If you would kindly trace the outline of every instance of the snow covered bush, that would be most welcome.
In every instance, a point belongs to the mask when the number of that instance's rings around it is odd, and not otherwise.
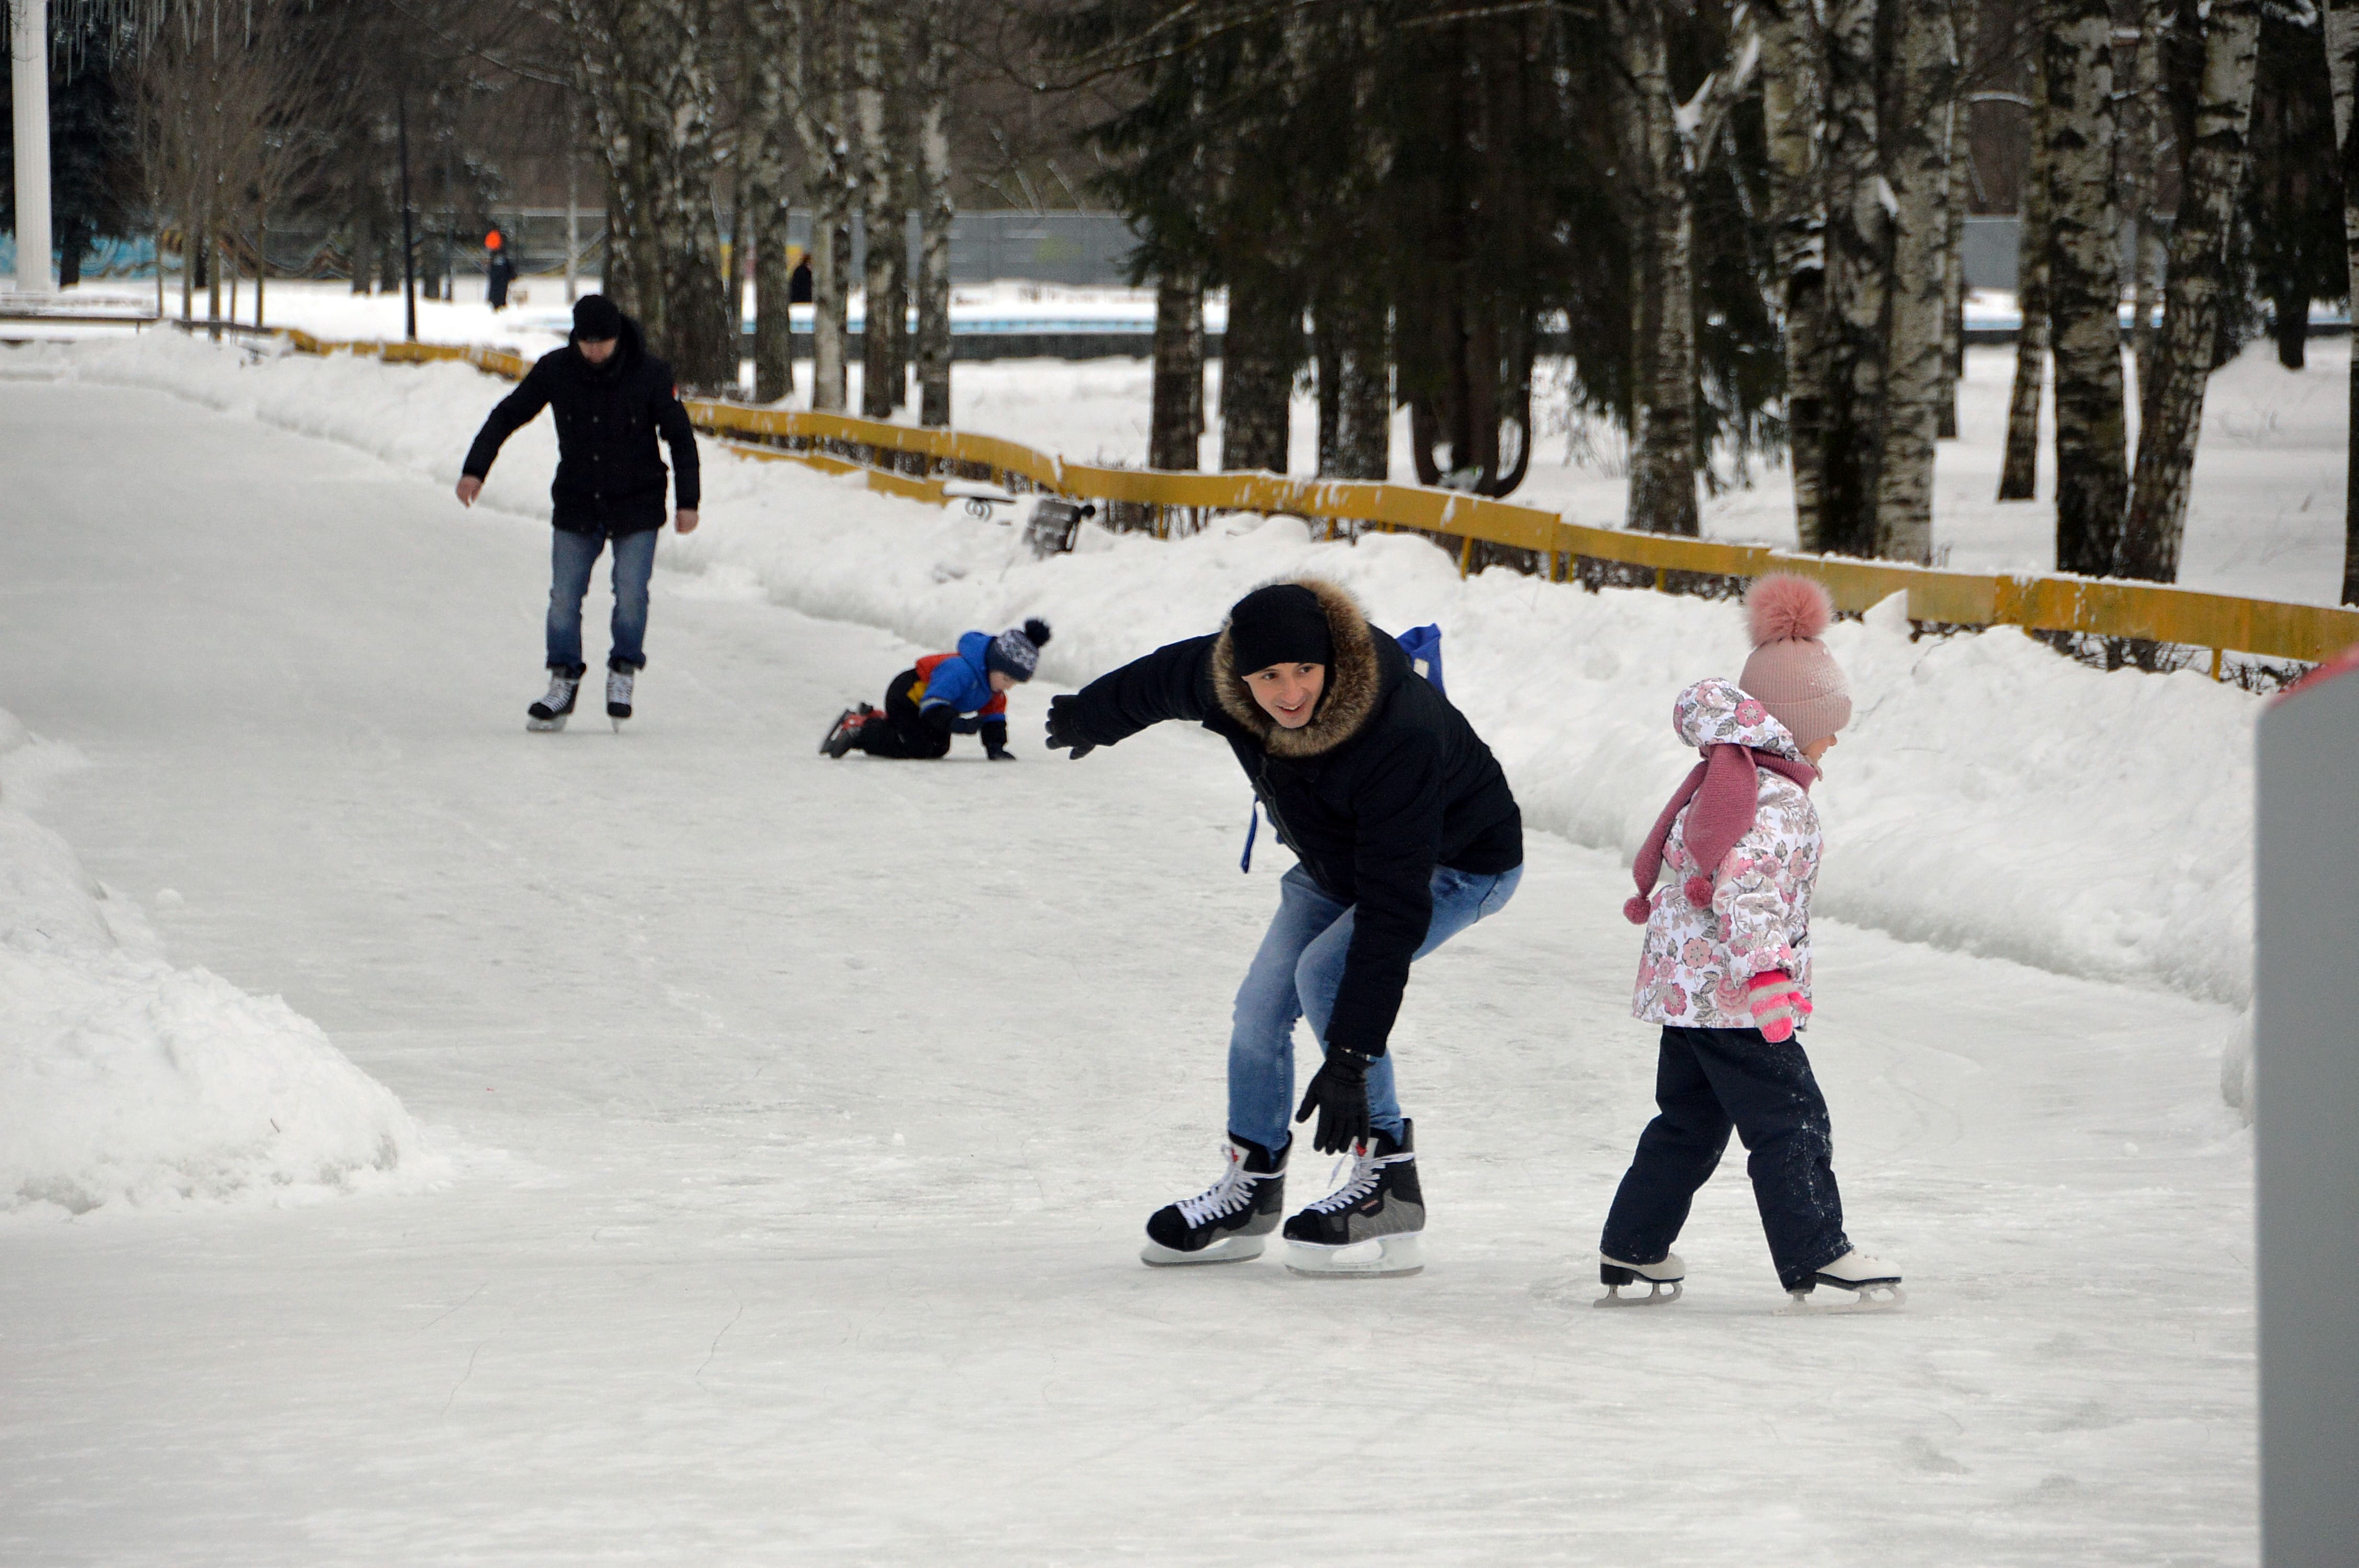
[[[276,998],[255,998],[206,970],[177,968],[158,957],[143,920],[92,880],[67,842],[8,803],[26,780],[58,765],[12,717],[0,710],[0,1217],[82,1215],[98,1209],[171,1207],[207,1202],[296,1202],[366,1186],[410,1185],[432,1177],[440,1162],[421,1150],[419,1130],[390,1092],[356,1068],[315,1025]]]

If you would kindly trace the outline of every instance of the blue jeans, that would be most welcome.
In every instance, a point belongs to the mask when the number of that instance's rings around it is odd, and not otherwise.
[[[596,563],[608,540],[603,533],[583,534],[553,529],[552,576],[546,630],[548,665],[577,670],[582,665],[582,608]],[[644,642],[649,605],[648,589],[658,531],[646,530],[614,537],[612,579],[614,603],[611,622],[612,662],[636,669],[645,666]]]
[[[1276,1152],[1287,1145],[1294,1107],[1294,1022],[1306,1015],[1321,1050],[1353,933],[1355,906],[1334,899],[1299,864],[1281,878],[1281,903],[1236,996],[1228,1067],[1228,1130]],[[1493,876],[1438,868],[1431,880],[1433,909],[1426,937],[1413,957],[1420,958],[1509,901],[1520,878],[1520,866]],[[1404,1119],[1397,1098],[1393,1055],[1388,1051],[1371,1066],[1365,1082],[1372,1126],[1398,1137]]]

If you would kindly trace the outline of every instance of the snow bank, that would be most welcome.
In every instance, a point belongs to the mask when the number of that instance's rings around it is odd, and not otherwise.
[[[1039,613],[1058,627],[1043,666],[1047,678],[1076,684],[1165,642],[1207,630],[1242,591],[1279,574],[1317,571],[1354,589],[1381,625],[1442,624],[1450,688],[1507,766],[1530,825],[1630,856],[1690,758],[1670,736],[1670,698],[1691,679],[1736,672],[1747,652],[1737,606],[1636,591],[1593,593],[1496,570],[1460,582],[1451,556],[1413,535],[1373,536],[1355,546],[1321,543],[1298,520],[1237,517],[1180,542],[1089,530],[1082,552],[1034,562],[1006,525],[881,496],[788,463],[736,462],[708,448],[704,527],[686,540],[665,535],[662,562],[705,577],[699,591],[763,597],[809,612],[887,626],[923,644]],[[1828,915],[1940,946],[2239,1003],[2250,998],[2253,697],[2195,674],[2100,673],[2059,658],[2013,629],[1913,643],[1897,601],[1829,633],[1855,686],[1856,711],[1818,793],[1830,845],[1819,905]],[[439,481],[453,480],[467,442],[504,384],[461,366],[391,367],[363,361],[286,357],[256,362],[200,342],[151,339],[43,351],[59,373],[151,386],[361,449]],[[545,419],[519,433],[495,471],[484,503],[539,519],[554,441]]]
[[[254,998],[203,969],[179,969],[159,958],[144,920],[92,881],[65,841],[16,807],[23,779],[56,769],[56,759],[4,710],[0,717],[0,1217],[223,1203],[295,1203],[362,1188],[413,1186],[435,1178],[443,1162],[422,1150],[419,1130],[391,1093],[354,1067],[316,1026],[276,998]]]

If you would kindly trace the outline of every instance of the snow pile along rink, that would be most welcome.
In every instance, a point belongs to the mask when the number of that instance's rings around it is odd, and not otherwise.
[[[254,998],[206,970],[177,968],[161,958],[138,913],[100,889],[62,838],[0,797],[0,1217],[80,1215],[98,1210],[170,1208],[211,1202],[285,1204],[359,1189],[416,1186],[435,1178],[444,1162],[422,1150],[419,1130],[392,1094],[345,1059],[317,1026],[276,998]],[[11,716],[0,710],[0,787],[13,796],[39,768],[41,749]]]
[[[1668,718],[1675,693],[1703,675],[1734,676],[1748,651],[1737,605],[1629,590],[1591,593],[1497,569],[1461,582],[1451,555],[1411,535],[1328,544],[1298,519],[1233,516],[1177,542],[1089,528],[1077,554],[1035,562],[1007,524],[868,492],[855,477],[826,478],[795,463],[733,460],[706,442],[703,527],[687,540],[665,533],[659,562],[704,576],[697,592],[766,599],[815,614],[868,622],[943,648],[962,631],[1041,615],[1056,626],[1043,676],[1076,684],[1171,640],[1209,631],[1235,597],[1282,574],[1318,573],[1351,588],[1386,628],[1440,622],[1450,692],[1502,758],[1531,825],[1629,856],[1692,758],[1679,752]],[[1854,686],[1855,712],[1816,791],[1831,846],[1817,907],[1826,915],[1938,945],[2092,978],[2148,983],[2212,1000],[2250,1000],[2253,696],[2193,673],[2099,672],[2060,658],[2012,628],[1916,642],[1897,600],[1828,633]],[[65,376],[149,385],[280,427],[347,443],[446,485],[504,383],[460,365],[390,366],[352,358],[264,358],[158,334],[27,354]],[[544,418],[511,440],[484,491],[484,504],[542,523],[555,441]],[[1019,719],[1018,754],[1043,756]]]

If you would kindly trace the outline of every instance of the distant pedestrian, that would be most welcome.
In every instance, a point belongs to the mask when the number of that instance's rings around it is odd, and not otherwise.
[[[503,237],[496,230],[486,235],[486,245],[489,252],[486,278],[486,297],[491,309],[495,313],[506,308],[509,287],[516,275],[515,265],[503,243]]]
[[[799,255],[790,274],[788,287],[788,304],[808,304],[813,301],[813,276],[810,254],[806,252]]]
[[[492,410],[466,456],[456,492],[462,503],[472,506],[504,441],[547,406],[552,408],[560,455],[554,481],[552,581],[545,634],[549,691],[528,709],[528,730],[563,730],[586,669],[582,654],[581,609],[595,564],[612,539],[614,605],[606,712],[616,724],[631,716],[635,675],[644,665],[649,582],[658,533],[663,524],[667,470],[656,446],[659,436],[673,455],[676,532],[685,535],[699,525],[700,472],[694,435],[667,362],[646,352],[639,328],[603,295],[590,294],[576,301],[569,344],[541,357],[519,385]]]
[[[1833,1173],[1829,1111],[1798,1037],[1811,1014],[1810,906],[1823,849],[1821,826],[1808,792],[1853,708],[1846,678],[1820,638],[1832,613],[1825,589],[1807,579],[1781,573],[1758,579],[1745,600],[1756,647],[1736,685],[1716,676],[1691,685],[1674,702],[1675,730],[1703,757],[1662,811],[1633,867],[1638,892],[1624,907],[1628,919],[1646,927],[1633,1013],[1662,1028],[1656,1074],[1657,1115],[1646,1129],[1613,1202],[1599,1246],[1605,1304],[1644,1304],[1678,1299],[1685,1264],[1669,1248],[1687,1220],[1693,1195],[1718,1166],[1733,1128],[1749,1152],[1747,1167],[1779,1281],[1800,1303],[1821,1282],[1852,1292],[1846,1309],[1898,1303],[1900,1271],[1852,1248]],[[1621,1298],[1621,1287],[1647,1284],[1647,1297]]]

